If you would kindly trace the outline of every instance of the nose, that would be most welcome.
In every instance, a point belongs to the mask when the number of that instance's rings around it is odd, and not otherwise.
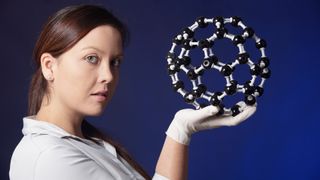
[[[99,82],[104,83],[109,83],[113,81],[114,77],[113,73],[110,66],[109,62],[107,61],[108,62],[101,63],[101,65],[99,71]]]

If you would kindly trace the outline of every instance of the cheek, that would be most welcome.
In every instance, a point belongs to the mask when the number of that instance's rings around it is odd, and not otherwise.
[[[87,70],[76,64],[65,64],[59,68],[59,71],[57,76],[57,80],[56,87],[60,96],[64,96],[61,98],[67,99],[71,101],[76,101],[80,100],[85,97],[87,97],[90,93],[90,91],[95,81],[94,79],[94,75],[91,71],[91,73]]]

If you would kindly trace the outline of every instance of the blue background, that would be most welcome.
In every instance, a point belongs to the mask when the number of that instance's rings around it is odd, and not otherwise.
[[[171,81],[166,72],[166,54],[171,46],[171,38],[184,27],[191,25],[198,16],[212,17],[217,16],[229,17],[235,15],[242,17],[245,23],[254,28],[256,32],[268,42],[267,54],[271,60],[272,78],[267,81],[265,95],[259,99],[258,111],[247,121],[235,127],[226,127],[198,133],[193,136],[190,148],[189,179],[259,180],[280,179],[320,179],[320,151],[319,86],[319,82],[320,3],[315,0],[283,0],[255,1],[251,0],[233,1],[229,0],[219,1],[200,0],[196,1],[150,1],[144,0],[128,1],[81,1],[71,0],[57,1],[51,0],[37,1],[0,1],[0,30],[1,102],[1,124],[0,139],[1,143],[0,158],[0,179],[7,179],[11,154],[21,138],[22,117],[26,115],[28,86],[33,72],[31,58],[33,47],[42,25],[50,14],[67,5],[83,3],[96,3],[104,5],[127,24],[131,32],[131,43],[126,49],[124,62],[121,71],[121,80],[116,94],[103,116],[96,118],[92,118],[91,122],[121,142],[142,166],[152,175],[165,137],[165,132],[175,112],[180,109],[190,107],[184,103],[179,95],[173,92],[170,86]],[[227,49],[221,53],[228,53]]]

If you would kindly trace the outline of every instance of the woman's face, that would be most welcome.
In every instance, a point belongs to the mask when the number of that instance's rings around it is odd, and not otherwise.
[[[57,64],[54,70],[54,81],[52,82],[53,94],[54,100],[59,107],[72,113],[82,116],[95,116],[102,113],[106,105],[111,98],[117,85],[119,74],[119,66],[123,57],[121,36],[118,30],[108,25],[104,25],[96,28],[91,31],[69,50],[61,55],[57,59]]]

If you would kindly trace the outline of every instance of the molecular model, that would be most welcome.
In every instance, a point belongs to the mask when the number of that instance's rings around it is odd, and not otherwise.
[[[201,108],[208,105],[218,106],[220,108],[219,115],[230,115],[235,116],[240,113],[240,106],[236,104],[229,108],[225,107],[223,101],[224,97],[233,95],[238,92],[242,93],[244,96],[244,102],[248,105],[254,105],[259,97],[263,94],[264,90],[263,86],[266,80],[270,77],[271,73],[269,66],[269,60],[265,53],[265,49],[267,45],[265,40],[258,37],[255,33],[253,29],[244,25],[241,18],[237,17],[224,18],[220,17],[208,18],[200,17],[190,26],[186,28],[174,38],[171,48],[167,56],[168,67],[168,73],[171,78],[173,87],[175,91],[182,95],[186,103],[191,104],[197,109]],[[239,51],[233,62],[225,63],[213,53],[214,42],[219,39],[223,39],[224,38],[229,39],[237,47]],[[226,84],[223,91],[217,91],[209,90],[206,85],[202,82],[202,75],[209,69],[217,70],[226,79]],[[240,85],[233,77],[233,73],[237,65],[245,65],[246,63],[250,69],[251,79]],[[246,52],[244,45],[247,39],[252,38],[254,39],[256,48],[260,51],[261,55],[257,63],[254,63],[248,52]],[[196,30],[200,28],[207,28],[211,23],[214,27],[211,28],[215,30],[210,37],[198,40],[195,39]],[[203,59],[201,59],[201,65],[196,67],[191,64],[192,60],[190,56],[191,53],[194,48],[200,48],[203,52]],[[185,88],[185,84],[179,76],[181,70],[185,73],[186,77],[191,81],[192,88],[189,92]],[[236,28],[241,28],[242,34],[238,35],[233,34],[228,31],[225,26],[227,24],[232,24],[229,26]],[[197,101],[200,97],[209,103],[202,104]],[[176,54],[175,50],[180,47],[180,52]]]

